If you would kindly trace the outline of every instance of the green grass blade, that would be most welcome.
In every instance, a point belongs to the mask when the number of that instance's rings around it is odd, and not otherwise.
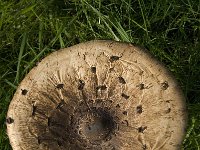
[[[14,89],[17,89],[17,86],[12,83],[6,79],[5,78],[5,82]]]
[[[138,0],[139,5],[142,16],[145,28],[145,29],[147,36],[149,36],[148,33],[147,23],[146,18],[145,16],[143,7],[141,3],[141,0]],[[143,0],[142,1],[144,4]]]
[[[21,14],[24,14],[28,12],[33,10],[34,7],[38,5],[35,5],[37,4],[30,6],[26,8],[21,11]]]
[[[106,20],[110,20],[108,19],[110,18],[106,17],[95,8],[91,5],[85,1],[85,2],[98,16],[106,26],[109,30],[113,36],[116,41],[120,41],[120,40],[113,31],[109,24],[108,24]]]
[[[18,84],[19,83],[20,69],[21,62],[23,53],[26,45],[27,37],[27,33],[24,33],[22,36],[22,40],[19,54],[18,58],[17,71],[15,79],[15,82],[14,83]]]

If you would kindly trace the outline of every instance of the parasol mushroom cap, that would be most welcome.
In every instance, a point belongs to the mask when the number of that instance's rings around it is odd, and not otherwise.
[[[169,71],[158,61],[144,49],[128,43],[117,42],[113,41],[98,40],[83,43],[54,52],[45,58],[35,67],[30,72],[24,79],[19,86],[10,104],[7,116],[7,130],[11,145],[14,150],[47,150],[86,149],[109,150],[113,149],[122,150],[160,150],[179,150],[186,130],[187,115],[184,97],[176,81]]]

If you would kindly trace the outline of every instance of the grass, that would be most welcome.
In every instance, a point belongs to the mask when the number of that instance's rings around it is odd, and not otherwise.
[[[10,150],[9,140],[6,134],[6,130],[5,119],[8,106],[17,87],[20,82],[33,66],[44,57],[50,53],[61,48],[70,46],[82,42],[94,39],[109,39],[135,43],[144,46],[171,70],[180,84],[187,100],[187,105],[189,113],[189,119],[187,133],[182,147],[186,150],[200,150],[200,40],[200,0],[146,0],[148,1],[140,0],[17,0],[0,0],[0,150]]]

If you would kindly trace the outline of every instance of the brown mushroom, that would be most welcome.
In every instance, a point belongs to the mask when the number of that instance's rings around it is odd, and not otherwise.
[[[109,150],[113,149],[120,150],[176,150],[180,148],[185,132],[187,116],[184,96],[174,78],[165,67],[145,50],[137,46],[131,44],[111,41],[99,41],[91,41],[60,50],[53,53],[45,58],[34,68],[30,72],[20,84],[9,107],[7,118],[7,130],[11,145],[14,150],[44,150],[48,149],[55,150],[78,149],[86,150],[84,149]]]

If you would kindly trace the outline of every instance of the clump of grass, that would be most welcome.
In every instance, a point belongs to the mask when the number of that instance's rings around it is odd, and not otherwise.
[[[166,64],[168,68],[172,71],[180,83],[185,95],[187,99],[187,105],[189,112],[189,120],[187,134],[183,143],[183,149],[200,149],[200,129],[199,125],[200,115],[200,56],[199,49],[200,45],[199,41],[200,33],[200,1],[184,0],[179,1],[173,0],[159,0],[155,1],[133,0],[109,0],[105,1],[99,0],[82,0],[78,1],[74,0],[49,0],[25,0],[11,1],[0,0],[0,86],[0,121],[1,125],[0,134],[0,149],[5,150],[11,150],[6,132],[5,119],[8,106],[17,87],[20,82],[33,66],[45,56],[55,50],[73,45],[77,43],[94,39],[109,39],[135,43],[144,46],[160,60]]]

